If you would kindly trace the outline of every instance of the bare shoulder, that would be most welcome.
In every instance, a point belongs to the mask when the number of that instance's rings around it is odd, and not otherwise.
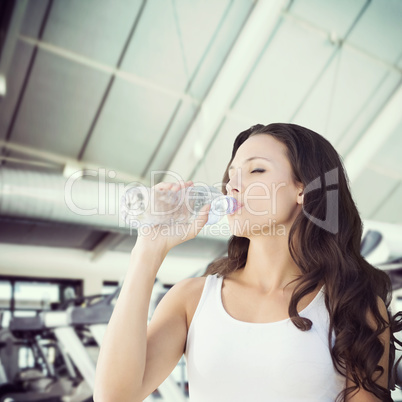
[[[180,281],[175,284],[171,289],[172,292],[176,293],[176,295],[185,296],[187,297],[193,295],[191,294],[196,293],[200,291],[202,292],[205,283],[206,277],[194,277],[192,278],[187,278]]]
[[[189,328],[191,322],[200,299],[206,281],[206,277],[195,277],[193,278],[187,278],[182,280],[178,282],[172,287],[171,291],[175,293],[177,297],[179,297],[184,305],[186,313],[187,329]]]

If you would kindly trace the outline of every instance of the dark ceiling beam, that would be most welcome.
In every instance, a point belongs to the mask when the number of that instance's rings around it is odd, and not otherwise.
[[[77,160],[81,161],[84,155],[100,116],[110,92],[116,77],[113,73],[110,78],[107,86],[94,117],[90,127],[77,158]],[[118,61],[116,65],[116,70],[119,70],[125,56],[130,43],[134,35],[137,28],[142,15],[146,4],[146,0],[143,0],[140,8],[135,18],[131,29],[124,45]]]

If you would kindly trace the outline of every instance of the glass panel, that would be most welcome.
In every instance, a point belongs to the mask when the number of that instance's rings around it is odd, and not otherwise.
[[[18,309],[32,309],[49,309],[52,302],[59,302],[59,285],[55,284],[48,283],[34,282],[22,282],[20,281],[15,283],[15,308]]]
[[[0,309],[6,309],[10,308],[11,293],[12,293],[11,283],[8,281],[0,281]]]
[[[117,283],[115,284],[108,283],[104,283],[102,287],[102,294],[104,295],[113,293],[116,289],[118,285]]]

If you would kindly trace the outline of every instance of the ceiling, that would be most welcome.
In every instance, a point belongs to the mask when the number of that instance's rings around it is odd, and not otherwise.
[[[363,219],[402,224],[402,112],[402,2],[395,0],[280,0],[84,0],[5,1],[13,6],[9,21],[2,22],[7,34],[0,53],[0,74],[6,78],[7,90],[0,103],[0,170],[15,169],[39,175],[45,185],[48,175],[67,176],[76,171],[97,172],[85,180],[95,180],[101,168],[116,182],[152,184],[152,180],[173,180],[175,175],[216,186],[220,182],[231,153],[232,143],[238,133],[256,123],[291,122],[305,126],[325,136],[336,148],[344,160],[355,200]],[[97,253],[98,259],[106,252],[128,252],[135,241],[121,228],[62,222],[46,216],[10,214],[3,212],[0,221],[0,242],[48,247],[79,248]],[[225,253],[227,237],[206,235],[176,249],[175,253],[188,257],[206,255],[212,259]]]

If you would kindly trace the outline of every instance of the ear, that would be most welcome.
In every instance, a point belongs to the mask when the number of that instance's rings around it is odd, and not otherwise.
[[[304,199],[304,191],[303,187],[299,187],[298,190],[297,201],[296,199],[297,204],[302,205],[303,205]]]

